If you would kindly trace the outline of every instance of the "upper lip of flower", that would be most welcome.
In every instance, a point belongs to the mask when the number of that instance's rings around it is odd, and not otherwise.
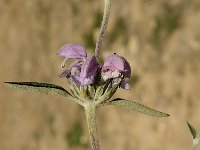
[[[57,55],[60,56],[64,56],[65,58],[61,65],[62,68],[66,67],[64,66],[66,65],[64,65],[67,60],[67,59],[71,58],[78,59],[83,59],[87,57],[87,53],[85,49],[85,48],[78,44],[67,44],[63,46],[62,46],[58,52]]]
[[[111,72],[117,72],[120,74],[118,75],[123,75],[123,77],[125,77],[130,78],[131,74],[131,69],[129,64],[126,60],[126,59],[116,54],[112,54],[114,55],[111,55],[105,58],[104,64],[102,68],[102,72],[105,73],[110,71]],[[113,76],[109,77],[112,78],[112,77]]]
[[[87,57],[87,53],[85,49],[85,48],[78,44],[67,44],[63,46],[62,46],[58,52],[57,55],[62,56],[64,56],[70,58],[85,58]]]

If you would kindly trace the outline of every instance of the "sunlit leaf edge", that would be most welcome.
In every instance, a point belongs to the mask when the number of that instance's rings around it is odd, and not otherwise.
[[[62,87],[60,86],[58,86],[54,84],[47,83],[31,82],[3,82],[6,84],[10,87],[24,90],[30,92],[35,92],[42,93],[48,95],[60,95],[66,97],[71,96],[71,94],[66,90]]]
[[[196,134],[197,134],[195,129],[187,120],[187,124],[190,131],[194,139],[196,138]]]
[[[139,103],[133,101],[127,100],[121,98],[118,98],[114,99],[110,101],[103,105],[116,105],[121,107],[124,108],[131,110],[135,110],[136,111],[144,114],[147,115],[155,117],[168,117],[169,115],[169,114],[162,112],[156,110],[151,108]]]

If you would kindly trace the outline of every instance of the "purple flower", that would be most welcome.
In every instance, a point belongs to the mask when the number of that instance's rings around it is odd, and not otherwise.
[[[93,55],[91,56],[86,58],[84,62],[81,67],[80,73],[77,74],[72,76],[72,78],[78,85],[82,86],[92,84],[95,80],[95,78],[97,70],[99,67],[100,66],[97,61],[95,56]]]
[[[124,88],[125,89],[130,89],[130,88],[129,84],[125,81],[125,78],[130,78],[131,74],[131,69],[129,64],[126,60],[126,59],[116,54],[113,54],[113,55],[106,57],[101,71],[102,71],[102,76],[103,80],[112,79],[114,83],[119,84],[120,82],[120,87]]]
[[[100,69],[100,65],[97,61],[96,57],[93,55],[88,57],[85,48],[77,44],[66,44],[58,51],[57,55],[66,57],[65,58],[61,65],[62,68],[66,67],[65,66],[65,62],[69,59],[76,59],[78,60],[73,63],[65,70],[59,75],[61,78],[66,77],[71,79],[79,86],[84,86],[89,85],[97,81],[96,74],[97,74],[97,70]],[[116,54],[113,54],[113,55],[106,57],[103,65],[101,69],[101,76],[104,82],[105,80],[111,79],[112,83],[119,86],[124,89],[130,89],[130,88],[129,84],[125,81],[125,78],[130,78],[131,74],[131,69],[129,64],[126,60],[126,59]]]
[[[97,70],[100,66],[97,61],[95,56],[93,55],[89,57],[87,57],[87,53],[85,49],[81,46],[77,44],[68,44],[61,47],[61,48],[57,54],[57,55],[62,56],[66,57],[65,58],[61,65],[64,68],[66,60],[71,58],[74,59],[79,59],[79,60],[71,65],[70,66],[70,67],[62,72],[59,76],[62,77],[72,78],[72,79],[77,85],[82,86],[89,85],[93,83],[94,83]]]

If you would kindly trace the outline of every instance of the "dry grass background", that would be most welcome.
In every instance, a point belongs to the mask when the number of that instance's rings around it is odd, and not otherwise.
[[[102,150],[188,150],[191,146],[191,136],[186,124],[186,120],[190,121],[195,127],[200,127],[200,92],[199,88],[200,80],[200,0],[175,0],[171,1],[163,0],[113,0],[111,16],[106,35],[102,57],[116,52],[125,57],[130,62],[133,72],[131,80],[132,86],[131,91],[119,90],[115,96],[134,100],[170,114],[170,118],[153,118],[115,107],[100,108],[97,113],[98,128]],[[6,81],[28,81],[49,82],[66,87],[66,81],[57,77],[62,59],[54,55],[63,44],[72,42],[80,43],[88,48],[92,52],[103,8],[103,0],[22,0],[0,0],[0,58],[1,62],[0,81],[0,150],[89,150],[90,146],[85,118],[83,109],[76,104],[61,97],[52,97],[24,92],[8,88],[2,83]]]

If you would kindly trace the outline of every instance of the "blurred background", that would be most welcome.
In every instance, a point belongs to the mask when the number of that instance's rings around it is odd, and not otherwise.
[[[187,119],[195,128],[200,127],[200,87],[200,0],[175,0],[171,1],[163,0],[113,0],[111,14],[101,55],[102,59],[115,52],[128,60],[132,68],[131,87],[130,91],[119,89],[115,96],[136,101],[156,109],[171,114],[169,118],[155,118],[146,116],[133,111],[124,110],[118,107],[110,106],[100,108],[97,112],[98,129],[102,150],[178,150],[176,149],[187,150],[191,148],[192,138],[186,123]],[[91,55],[94,51],[95,43],[102,17],[103,7],[103,0],[14,0],[0,0],[0,58],[1,62],[0,81],[0,150],[91,150],[84,111],[80,106],[62,97],[50,96],[28,93],[9,88],[2,83],[6,81],[33,81],[53,83],[67,88],[67,81],[57,76],[61,71],[60,65],[63,59],[55,55],[60,47],[66,43],[79,43],[86,47]]]

